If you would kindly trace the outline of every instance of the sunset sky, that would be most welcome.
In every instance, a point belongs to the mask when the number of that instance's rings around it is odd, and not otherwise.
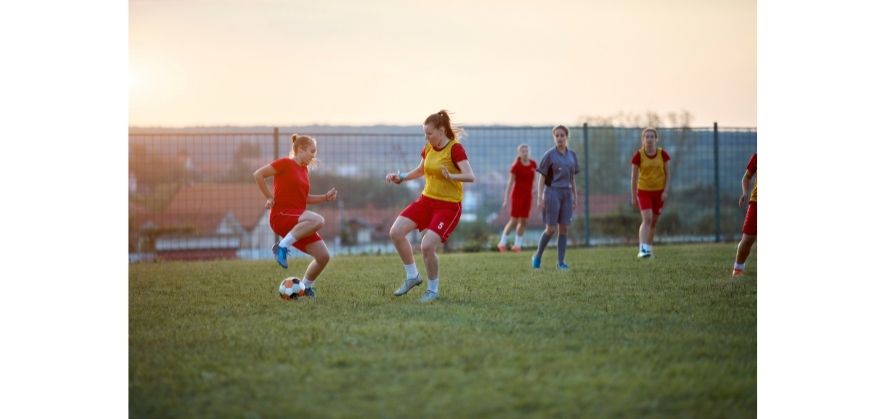
[[[534,125],[577,122],[583,116],[609,116],[620,112],[641,114],[689,111],[695,116],[692,125],[756,126],[756,2],[744,0],[484,1],[208,0],[132,0],[129,4],[129,125],[139,126],[338,124],[419,124],[430,113],[444,107],[453,111],[456,123]]]

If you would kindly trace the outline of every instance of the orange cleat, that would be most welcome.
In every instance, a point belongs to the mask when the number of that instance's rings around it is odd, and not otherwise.
[[[522,252],[521,251],[521,247],[519,246],[513,246],[510,250],[516,253]]]
[[[505,244],[498,243],[497,248],[499,251],[499,252],[503,253],[507,251],[507,248]]]
[[[732,273],[732,277],[735,278],[743,276],[743,270],[735,268]]]

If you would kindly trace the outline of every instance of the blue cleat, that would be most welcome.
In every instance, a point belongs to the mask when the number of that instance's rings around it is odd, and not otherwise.
[[[416,286],[421,284],[423,281],[419,275],[414,278],[404,280],[404,281],[400,288],[394,292],[394,296],[401,296],[407,293],[411,289]]]
[[[316,300],[316,295],[315,291],[313,287],[310,287],[303,290],[303,296],[309,298],[314,301]]]
[[[538,254],[533,254],[532,257],[532,268],[536,269],[540,269],[541,265],[541,259],[536,255]]]
[[[272,250],[275,256],[277,262],[282,268],[286,269],[288,268],[287,259],[287,255],[289,254],[289,250],[287,248],[278,246],[278,244],[273,244]]]
[[[439,295],[438,292],[430,291],[432,290],[427,289],[420,299],[421,304],[422,303],[428,303],[438,299]]]
[[[563,262],[562,263],[558,263],[557,268],[561,271],[568,271],[569,269],[569,265]]]

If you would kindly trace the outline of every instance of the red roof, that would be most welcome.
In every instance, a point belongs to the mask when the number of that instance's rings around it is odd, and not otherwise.
[[[222,219],[216,214],[225,214],[231,211],[245,230],[252,230],[263,214],[267,211],[264,206],[266,200],[254,183],[216,184],[204,183],[182,186],[170,202],[165,212],[167,216],[187,216],[204,214],[209,218],[216,218],[212,220],[217,224]]]

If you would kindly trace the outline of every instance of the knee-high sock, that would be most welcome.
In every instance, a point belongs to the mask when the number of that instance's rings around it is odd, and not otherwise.
[[[559,233],[558,240],[558,261],[560,264],[564,263],[564,259],[566,251],[567,241],[567,236]]]
[[[548,235],[542,233],[541,238],[539,242],[537,250],[537,255],[540,259],[549,241],[552,236],[552,234]]]

